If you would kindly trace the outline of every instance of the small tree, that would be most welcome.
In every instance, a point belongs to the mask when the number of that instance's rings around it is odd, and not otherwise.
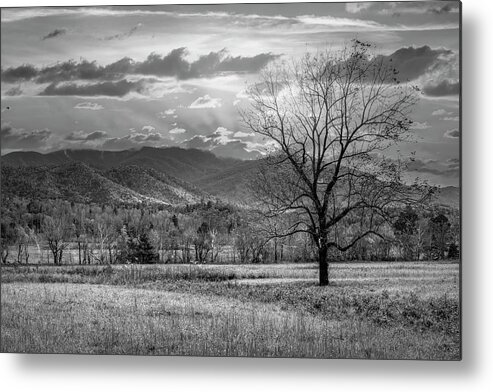
[[[75,236],[77,244],[78,250],[78,260],[79,264],[82,264],[82,259],[83,241],[85,233],[85,221],[82,209],[77,212],[75,217],[73,219],[73,232]]]
[[[448,258],[451,259],[455,259],[459,258],[460,255],[458,246],[455,243],[451,242],[448,249]]]
[[[395,235],[400,245],[403,250],[403,255],[405,259],[411,260],[414,258],[416,247],[416,243],[418,227],[418,222],[419,218],[416,212],[408,205],[399,215],[398,219],[395,221],[393,226]]]
[[[8,223],[2,220],[0,229],[1,241],[1,259],[3,264],[6,264],[10,251],[10,247],[15,244],[16,238],[15,232],[15,227],[12,223]]]
[[[128,245],[128,254],[130,261],[134,263],[145,264],[153,263],[159,260],[159,256],[156,252],[146,232],[143,232],[139,234],[133,233],[129,236]]]
[[[300,232],[309,233],[317,249],[320,286],[329,284],[327,254],[332,247],[345,252],[367,236],[382,236],[382,228],[392,223],[392,213],[399,205],[412,203],[418,196],[413,197],[409,188],[402,183],[400,174],[402,166],[398,161],[387,159],[380,152],[404,138],[412,123],[408,116],[417,100],[416,88],[399,82],[397,70],[381,56],[371,56],[368,45],[355,40],[351,47],[340,52],[324,52],[313,55],[308,54],[302,59],[291,64],[279,63],[263,71],[260,82],[250,88],[251,107],[241,112],[245,126],[273,145],[271,155],[266,159],[253,185],[257,198],[266,217],[289,215],[293,223],[272,237],[284,237]]]
[[[21,226],[17,226],[16,229],[17,256],[17,262],[20,264],[23,260],[27,264],[29,260],[29,244],[31,240],[30,233],[29,229],[25,229],[25,228]]]
[[[450,228],[450,223],[447,217],[444,214],[440,213],[435,216],[431,218],[429,223],[430,227],[431,236],[432,248],[436,253],[439,259],[444,259],[448,241]]]
[[[205,263],[212,249],[212,240],[211,235],[210,228],[207,222],[203,222],[199,228],[197,229],[197,233],[194,242],[196,256],[196,260],[201,263]]]
[[[59,211],[57,211],[51,216],[45,216],[42,227],[42,231],[47,242],[49,248],[53,255],[54,260],[54,264],[60,265],[62,263],[63,253],[67,247],[70,236],[70,225],[68,223],[65,215]]]
[[[239,263],[244,263],[248,262],[250,258],[250,254],[251,250],[249,244],[249,233],[245,227],[241,226],[235,230],[234,250],[238,257]]]

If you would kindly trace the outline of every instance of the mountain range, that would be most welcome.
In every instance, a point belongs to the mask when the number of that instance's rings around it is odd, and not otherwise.
[[[136,166],[150,168],[162,173],[188,181],[193,181],[199,178],[223,170],[225,166],[241,162],[230,158],[219,158],[210,152],[196,149],[182,149],[177,147],[161,148],[144,147],[138,150],[111,151],[83,150],[61,150],[45,154],[34,152],[12,152],[1,157],[2,164],[14,167],[29,167],[58,166],[76,162],[84,163],[89,166],[101,170],[107,170],[124,166]]]
[[[245,165],[253,170],[256,166],[255,161],[246,161],[217,157],[210,152],[194,149],[144,147],[140,150],[110,151],[82,150],[62,150],[44,154],[33,152],[15,152],[2,156],[1,161],[2,170],[1,183],[3,193],[8,196],[43,199],[59,198],[82,203],[133,203],[144,202],[177,205],[193,204],[202,201],[222,199],[231,203],[244,204],[243,194],[247,195],[246,186]]]
[[[139,150],[111,151],[81,150],[62,150],[44,154],[33,152],[12,152],[1,157],[1,186],[3,195],[43,199],[57,198],[84,203],[135,203],[144,202],[171,205],[182,205],[211,200],[218,200],[241,205],[250,205],[254,198],[249,188],[249,180],[257,171],[259,161],[244,161],[231,158],[218,157],[210,152],[196,149],[166,148],[145,147]],[[436,203],[458,208],[460,191],[458,187],[444,187],[437,194]]]

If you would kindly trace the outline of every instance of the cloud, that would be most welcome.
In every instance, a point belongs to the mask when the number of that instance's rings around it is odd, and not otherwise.
[[[11,67],[2,72],[2,79],[4,82],[11,83],[33,80],[37,83],[46,83],[76,80],[86,80],[101,79],[112,80],[122,78],[123,74],[131,69],[132,59],[124,58],[105,67],[100,66],[94,61],[90,62],[86,60],[82,60],[78,62],[71,60],[63,62],[58,62],[54,65],[49,66],[39,69],[29,64],[25,64],[18,67]]]
[[[222,127],[218,127],[214,133],[210,136],[216,145],[225,145],[230,142],[235,140],[229,137],[234,133],[226,128]]]
[[[217,66],[214,72],[219,71],[224,71],[242,73],[255,73],[259,71],[267,65],[271,61],[277,59],[280,55],[275,55],[271,53],[263,53],[252,57],[245,57],[239,56],[235,57],[227,56],[222,59]]]
[[[86,137],[85,140],[88,141],[102,139],[107,137],[107,133],[104,131],[98,131],[100,130],[89,133]]]
[[[357,31],[380,30],[387,30],[389,27],[371,20],[365,20],[354,18],[345,18],[329,16],[303,15],[296,18],[299,22],[309,26],[316,25],[323,26],[327,29],[338,31]]]
[[[174,128],[169,131],[170,134],[182,134],[186,132],[186,130],[182,128]]]
[[[8,148],[15,149],[35,149],[46,148],[46,143],[52,133],[49,129],[26,131],[23,129],[15,129],[10,124],[2,123],[0,132],[1,138],[1,145],[3,150]]]
[[[25,81],[29,80],[35,77],[38,73],[37,69],[31,65],[25,64],[18,67],[12,68],[14,67],[7,68],[4,72],[2,69],[1,77],[2,81],[8,83],[13,83]]]
[[[390,7],[379,10],[377,14],[384,15],[399,16],[407,14],[421,15],[426,14],[437,14],[435,15],[450,13],[459,13],[457,2],[446,3],[442,1],[428,2],[409,2],[396,2],[382,3],[385,4],[389,4]]]
[[[107,79],[113,79],[117,76],[110,72],[109,72],[103,67],[99,66],[95,61],[90,62],[85,60],[78,62],[71,60],[64,62],[58,63],[54,65],[43,68],[39,70],[35,81],[37,83],[46,83],[63,81],[80,80]]]
[[[103,106],[97,103],[89,102],[80,102],[74,106],[74,109],[83,109],[96,111],[97,110],[103,110],[104,108]]]
[[[226,128],[222,127],[218,127],[213,133],[207,136],[201,135],[197,135],[188,140],[186,140],[182,143],[184,143],[190,148],[213,149],[212,148],[222,145],[226,145],[233,141],[239,141],[229,137],[234,133]]]
[[[229,137],[234,133],[223,127],[218,127],[213,133],[207,136],[201,135],[197,135],[188,140],[183,141],[182,143],[186,144],[189,148],[212,149],[221,145],[226,145],[233,141],[240,141]]]
[[[213,146],[212,138],[202,135],[197,135],[195,136],[182,142],[186,147],[187,148],[203,149],[210,150]]]
[[[185,148],[192,148],[205,150],[213,152],[215,155],[223,157],[233,157],[239,159],[255,159],[262,155],[256,150],[252,150],[248,148],[248,143],[235,139],[230,139],[225,135],[221,135],[223,133],[220,129],[218,133],[217,131],[212,135],[208,136],[198,135],[190,139],[183,141],[182,144]]]
[[[460,166],[460,159],[458,158],[451,158],[447,160],[447,164],[449,168],[459,168]]]
[[[14,8],[8,8],[2,10],[1,17],[2,23],[6,23],[35,18],[40,18],[58,16],[75,16],[80,17],[84,16],[101,17],[114,17],[137,16],[160,16],[183,17],[195,18],[196,17],[228,17],[232,15],[225,12],[185,13],[174,12],[155,9],[149,10],[137,8],[128,9],[109,7],[93,7],[89,6],[79,7],[75,7],[71,6],[70,8],[54,7],[36,7]]]
[[[83,131],[77,131],[71,132],[67,137],[66,135],[65,140],[72,141],[84,141],[82,142],[103,139],[107,137],[107,133],[104,131],[97,130],[89,133],[87,133]]]
[[[53,16],[75,16],[79,17],[86,16],[108,17],[139,16],[165,16],[186,17],[219,16],[226,17],[231,14],[217,12],[195,13],[181,13],[154,9],[148,10],[136,8],[130,9],[119,9],[111,7],[95,7],[86,6],[82,7],[72,7],[68,8],[56,7],[36,7],[14,8],[6,8],[2,10],[1,17],[2,23],[6,23],[35,18],[41,18]]]
[[[233,134],[234,137],[242,138],[251,137],[255,135],[253,132],[247,133],[240,131],[237,132]]]
[[[84,131],[75,131],[66,136],[64,140],[71,143],[69,147],[73,148],[76,141],[82,145],[100,149],[115,151],[139,148],[146,146],[157,147],[169,146],[172,142],[172,140],[162,136],[160,133],[154,131],[154,127],[148,126],[143,126],[143,132],[137,132],[133,129],[131,129],[129,134],[119,137],[109,137],[107,132],[98,130],[89,133]]]
[[[423,46],[418,48],[410,47],[399,49],[390,55],[387,56],[381,55],[376,56],[375,62],[383,61],[383,63],[396,68],[399,72],[398,77],[401,81],[408,80],[414,80],[428,72],[436,68],[444,63],[448,64],[451,59],[447,58],[454,54],[451,50],[443,49],[432,49],[428,46]]]
[[[257,72],[271,61],[280,56],[269,53],[262,53],[252,57],[241,57],[243,56],[231,57],[226,49],[200,56],[195,62],[189,62],[186,58],[188,53],[186,47],[182,47],[173,50],[167,54],[162,56],[155,53],[151,53],[146,60],[136,65],[136,73],[156,75],[159,76],[174,76],[180,79],[185,79],[202,77],[215,75],[222,72],[251,73]]]
[[[456,128],[454,129],[452,129],[445,132],[443,136],[446,138],[456,139],[460,137],[460,131]]]
[[[125,57],[121,59],[104,67],[104,71],[105,77],[117,75],[117,76],[126,74],[128,73],[132,73],[135,65],[135,61],[129,57]]]
[[[453,3],[449,3],[442,6],[431,7],[430,6],[429,11],[436,14],[453,13],[459,13],[459,8],[457,2]]]
[[[144,62],[142,62],[136,65],[136,73],[147,74],[161,76],[175,76],[179,78],[186,78],[189,71],[190,65],[188,61],[184,58],[186,54],[186,47],[182,47],[173,50],[166,55],[162,56],[156,53],[151,53]]]
[[[184,21],[198,25],[201,21],[205,20],[219,26],[231,24],[237,29],[245,28],[264,29],[274,26],[282,26],[292,32],[292,27],[303,23],[298,19],[310,19],[313,15],[292,16],[245,14],[226,12],[177,12],[160,10],[128,9],[122,9],[95,7],[46,9],[33,7],[22,9],[5,9],[2,13],[2,24],[24,19],[37,18],[58,15],[77,15],[77,17],[89,16],[108,17],[122,17],[127,16],[142,17],[146,16],[165,17],[173,21]],[[446,10],[450,8],[449,12],[458,12],[458,6],[428,8],[422,4],[417,7],[409,7],[409,13],[417,13],[414,9],[419,9],[419,13],[434,12],[440,12],[442,8]],[[348,31],[348,21],[352,22],[348,18],[332,17],[335,31]],[[408,10],[401,3],[388,3],[395,4],[388,12],[381,11],[382,14],[400,15],[398,11],[404,13]],[[382,30],[387,29],[406,28],[410,27],[400,24],[391,26],[380,25],[376,28]],[[360,3],[360,9],[366,8],[366,3]],[[398,10],[394,9],[396,4],[400,5]],[[359,7],[353,4],[352,8]],[[373,6],[367,9],[378,8]],[[438,4],[434,2],[430,4]]]
[[[262,155],[266,155],[273,152],[273,151],[278,150],[279,146],[277,142],[273,140],[265,140],[262,142],[251,142],[249,141],[245,142],[247,146],[247,151],[255,151],[261,154]]]
[[[441,176],[458,178],[460,169],[460,160],[453,158],[455,159],[450,159],[446,162],[441,162],[433,159],[425,160],[415,159],[407,164],[407,171],[422,173],[427,173]]]
[[[442,118],[442,120],[447,121],[459,121],[459,116],[454,116],[452,117],[446,117]]]
[[[430,126],[427,122],[413,122],[411,125],[411,129],[418,130],[422,130],[431,128],[431,124]]]
[[[453,112],[449,112],[443,109],[438,109],[432,112],[433,117],[434,116],[438,116],[451,115],[453,114]]]
[[[149,133],[155,131],[156,128],[154,126],[148,125],[146,125],[142,127],[142,131],[145,132]]]
[[[239,159],[255,159],[261,156],[261,152],[254,150],[250,150],[248,147],[248,143],[238,140],[233,140],[225,144],[217,146],[210,150],[216,155],[223,157],[233,157]]]
[[[82,96],[106,96],[121,97],[133,91],[138,92],[143,91],[143,81],[131,82],[124,80],[116,82],[104,82],[92,84],[79,84],[71,83],[61,84],[53,83],[46,87],[39,95],[52,96],[63,96],[67,95]]]
[[[128,31],[123,33],[119,33],[114,35],[104,37],[101,39],[107,41],[114,40],[122,40],[126,38],[131,37],[141,26],[142,28],[142,23],[138,23],[138,24],[134,26]]]
[[[122,150],[134,148],[139,148],[145,146],[160,147],[164,146],[168,146],[172,141],[164,137],[159,133],[151,133],[132,133],[128,135],[121,137],[110,138],[105,140],[100,147],[107,150]]]
[[[43,37],[42,36],[42,40],[52,39],[66,34],[68,30],[64,29],[55,29]]]
[[[17,96],[22,95],[23,92],[20,86],[15,86],[6,91],[5,94],[7,96]]]
[[[176,117],[176,109],[168,109],[166,110],[158,113],[158,115],[159,117],[165,119],[163,118],[174,116],[172,117]]]
[[[457,82],[447,80],[443,80],[443,81],[437,84],[428,84],[423,87],[423,91],[426,95],[436,97],[443,96],[458,95],[460,92],[460,84],[457,80]]]
[[[360,13],[362,11],[369,9],[372,5],[372,3],[368,2],[358,2],[354,3],[346,3],[346,4],[345,8],[348,13],[352,13],[352,14],[356,13]]]
[[[222,106],[220,98],[212,98],[208,95],[205,95],[205,96],[197,98],[195,101],[190,104],[189,108],[194,109],[215,108],[221,107]]]
[[[250,136],[252,135],[239,132],[233,132],[224,127],[218,127],[212,134],[206,135],[197,135],[189,139],[182,141],[181,145],[186,148],[192,148],[205,150],[213,152],[215,155],[223,157],[232,157],[240,159],[254,159],[264,155],[267,151],[266,146],[259,143],[241,140],[236,138],[236,134],[239,133]]]
[[[82,60],[78,62],[73,60],[62,62],[42,68],[37,68],[32,65],[26,64],[16,67],[10,67],[1,73],[2,81],[9,83],[14,83],[31,80],[37,83],[45,83],[82,80],[116,80],[121,79],[128,75],[142,75],[167,76],[182,79],[209,77],[226,72],[239,73],[256,73],[271,61],[280,56],[269,53],[261,53],[252,57],[245,57],[241,56],[231,57],[226,49],[200,56],[195,62],[189,62],[186,58],[188,52],[184,46],[171,51],[165,55],[151,53],[143,62],[136,62],[129,57],[125,57],[113,63],[102,66],[93,61]]]

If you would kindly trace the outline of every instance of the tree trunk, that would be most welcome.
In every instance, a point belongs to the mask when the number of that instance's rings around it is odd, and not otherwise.
[[[319,285],[322,286],[327,286],[329,283],[328,271],[328,267],[327,256],[328,250],[326,246],[321,246],[318,251],[319,273]]]
[[[3,264],[6,264],[7,262],[8,257],[9,253],[8,247],[5,244],[5,247],[2,247],[2,260]]]
[[[278,261],[278,253],[277,255],[278,250],[277,247],[278,249],[277,239],[275,239],[274,242],[274,262],[277,263]]]

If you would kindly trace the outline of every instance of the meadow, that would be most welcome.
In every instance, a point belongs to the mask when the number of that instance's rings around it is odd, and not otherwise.
[[[402,359],[460,360],[459,264],[455,262],[393,262],[389,263],[332,263],[329,272],[331,283],[328,287],[317,287],[317,265],[311,264],[245,265],[163,265],[2,266],[1,305],[1,348],[3,352],[225,356]]]

